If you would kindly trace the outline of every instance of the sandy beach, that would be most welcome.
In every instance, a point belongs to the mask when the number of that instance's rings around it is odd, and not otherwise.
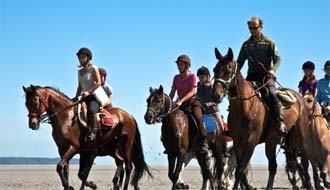
[[[0,190],[34,190],[38,189],[57,190],[62,189],[60,179],[56,172],[56,165],[0,165]],[[141,180],[140,185],[141,189],[146,190],[154,190],[171,189],[171,183],[167,176],[167,166],[161,166],[151,165],[152,171],[154,177],[153,179],[145,177]],[[89,179],[96,183],[99,189],[112,189],[112,179],[115,171],[115,167],[110,165],[94,165],[90,174]],[[267,166],[254,166],[253,168],[252,177],[250,177],[251,183],[256,188],[261,189],[266,186],[268,175]],[[202,181],[198,166],[188,166],[183,175],[184,179],[190,185],[190,189],[200,189]],[[279,166],[276,175],[274,188],[281,189],[289,188],[290,186],[283,166]],[[73,164],[70,168],[70,185],[77,189],[80,187],[80,181],[77,176],[78,166]],[[131,185],[129,189],[134,189]]]

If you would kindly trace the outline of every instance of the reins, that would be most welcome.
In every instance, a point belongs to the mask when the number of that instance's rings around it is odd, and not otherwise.
[[[41,123],[51,123],[50,118],[55,116],[64,111],[80,103],[82,101],[80,100],[78,101],[77,101],[72,104],[71,104],[60,110],[51,114],[46,113],[41,115],[40,118],[39,117]]]

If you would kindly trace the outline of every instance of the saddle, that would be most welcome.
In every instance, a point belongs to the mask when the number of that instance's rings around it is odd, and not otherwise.
[[[202,118],[204,123],[206,134],[214,133],[216,130],[217,126],[216,122],[211,116],[204,114],[203,113],[203,118]],[[192,112],[186,111],[186,110],[184,111],[188,118],[189,124],[193,130],[199,134],[199,131],[197,123],[195,118]]]
[[[287,89],[283,88],[277,88],[275,91],[276,95],[279,99],[284,109],[287,109],[297,101],[296,97],[292,94],[292,92]],[[270,101],[269,98],[269,90],[266,88],[260,88],[262,89],[258,90],[259,89],[262,85],[260,83],[253,81],[251,83],[254,89],[259,91],[257,91],[256,92],[257,94],[261,99],[264,103],[266,108],[267,106],[267,109]]]
[[[111,128],[116,126],[119,122],[119,120],[117,116],[111,114],[105,109],[101,108],[97,114],[98,123],[98,127],[101,129],[111,129]],[[83,127],[88,128],[87,119],[87,106],[84,101],[82,103],[78,105],[78,119],[80,123]]]

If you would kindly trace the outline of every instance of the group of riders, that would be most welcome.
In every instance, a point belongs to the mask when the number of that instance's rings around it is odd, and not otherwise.
[[[275,73],[281,63],[279,52],[274,42],[269,38],[262,34],[263,24],[262,18],[252,17],[247,22],[248,28],[251,34],[250,38],[244,42],[241,48],[237,59],[238,69],[242,68],[247,59],[248,65],[247,80],[255,82],[267,88],[269,93],[269,103],[273,109],[276,117],[278,131],[281,136],[287,134],[287,129],[283,121],[282,106],[280,101],[275,92],[275,88],[276,78]],[[177,58],[176,62],[179,73],[173,77],[172,88],[169,95],[172,100],[177,92],[178,97],[175,101],[175,106],[185,110],[190,110],[194,117],[199,130],[199,136],[198,140],[200,154],[208,151],[209,147],[206,138],[206,131],[203,120],[203,114],[213,115],[219,124],[223,125],[223,120],[221,117],[218,106],[213,100],[211,75],[208,69],[203,66],[198,69],[197,75],[188,69],[191,67],[191,60],[188,55],[183,54]],[[82,48],[76,53],[80,63],[80,68],[78,72],[78,79],[79,81],[76,95],[72,100],[77,101],[79,96],[83,96],[81,100],[85,102],[87,106],[88,124],[90,131],[87,140],[91,142],[95,142],[97,132],[98,128],[97,123],[97,113],[100,107],[100,103],[94,95],[93,92],[101,86],[105,91],[110,100],[112,97],[112,88],[105,82],[107,74],[103,68],[98,68],[90,62],[92,59],[92,52],[87,48]],[[304,77],[299,83],[299,92],[303,95],[308,92],[313,94],[317,102],[321,104],[324,108],[325,115],[329,115],[330,109],[330,59],[324,65],[325,77],[317,81],[314,73],[315,67],[314,63],[310,61],[305,62],[302,67],[304,73]]]

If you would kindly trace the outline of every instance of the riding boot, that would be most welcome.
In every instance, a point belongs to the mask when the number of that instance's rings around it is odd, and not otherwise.
[[[97,120],[98,115],[96,113],[92,118],[91,116],[92,120],[90,123],[93,125],[90,125],[90,132],[88,136],[88,141],[93,144],[95,143],[98,130],[98,118]]]
[[[282,106],[280,102],[279,104],[275,104],[274,109],[276,116],[277,125],[276,125],[278,130],[280,134],[280,135],[284,135],[287,134],[287,130],[286,126],[284,122],[282,111]]]
[[[200,126],[200,137],[198,139],[199,148],[199,152],[202,154],[208,153],[208,149],[209,149],[208,143],[206,135],[205,127],[204,126],[204,122],[202,126]],[[202,128],[204,129],[201,129]]]

